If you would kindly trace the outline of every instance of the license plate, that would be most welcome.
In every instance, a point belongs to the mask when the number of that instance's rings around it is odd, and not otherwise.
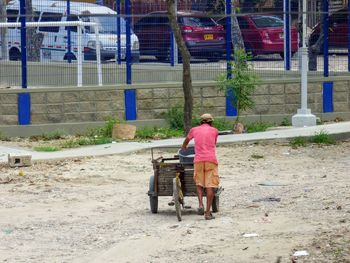
[[[213,40],[213,34],[205,34],[204,36],[204,40]]]
[[[283,39],[284,37],[284,33],[280,33],[279,35],[280,39]]]

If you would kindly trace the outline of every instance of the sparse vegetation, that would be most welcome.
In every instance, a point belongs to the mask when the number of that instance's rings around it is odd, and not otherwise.
[[[61,148],[56,146],[50,145],[38,145],[40,146],[36,146],[33,148],[35,151],[42,152],[53,152],[61,150]]]
[[[311,137],[310,141],[313,143],[321,144],[332,145],[330,144],[334,144],[337,142],[332,138],[330,137],[328,133],[324,131],[320,131],[320,132],[315,134],[315,135]]]
[[[295,137],[297,138],[292,138],[289,143],[292,148],[303,147],[305,147],[307,144],[308,143],[306,139],[302,137]]]
[[[265,131],[270,127],[271,127],[275,126],[269,123],[257,122],[258,123],[254,123],[248,124],[245,126],[246,130],[248,133],[261,132]]]
[[[281,123],[281,126],[291,126],[292,124],[289,118],[285,117],[285,119],[284,117]]]

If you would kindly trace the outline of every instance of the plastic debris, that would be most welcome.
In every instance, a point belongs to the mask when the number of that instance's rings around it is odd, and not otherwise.
[[[262,198],[254,199],[253,202],[280,202],[281,200],[281,198],[269,197],[264,197],[266,198]]]
[[[300,250],[302,251],[297,251],[292,255],[296,257],[303,256],[307,256],[310,254],[305,250]]]
[[[256,233],[245,233],[247,234],[243,234],[243,237],[249,238],[252,237],[256,237],[260,236]]]

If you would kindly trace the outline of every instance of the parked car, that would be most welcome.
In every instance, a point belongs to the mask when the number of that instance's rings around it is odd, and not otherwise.
[[[334,48],[347,48],[348,44],[348,9],[340,9],[334,13],[329,16],[329,20],[328,43],[329,47]],[[309,46],[314,45],[318,39],[320,34],[320,23],[317,23],[313,28],[310,35],[309,40]]]
[[[203,13],[194,11],[186,12],[178,11],[178,22],[180,26],[183,38],[192,57],[201,58],[206,58],[210,60],[219,60],[225,52],[225,34],[223,26],[218,24],[212,19]],[[140,55],[150,55],[155,56],[158,60],[163,61],[170,58],[171,46],[171,29],[167,15],[168,14],[164,11],[150,13],[136,22],[133,29],[139,40],[140,46]]]
[[[283,59],[284,55],[284,21],[277,16],[269,15],[244,15],[237,17],[238,22],[242,35],[246,50],[252,53],[253,56],[264,54],[280,54]],[[298,50],[297,35],[297,30],[294,26],[291,29],[291,51],[292,55]],[[226,18],[223,18],[217,21],[220,24],[226,29]]]
[[[118,39],[116,21],[116,12],[107,7],[95,4],[85,3],[71,2],[71,10],[70,21],[94,22],[98,25],[100,46],[101,60],[106,60],[115,59],[118,47],[117,40]],[[36,28],[36,32],[43,34],[43,39],[40,51],[40,61],[63,61],[67,60],[67,32],[69,28],[71,32],[71,48],[73,55],[73,61],[77,56],[78,34],[76,26],[40,26]],[[31,1],[34,12],[34,21],[43,22],[59,22],[67,20],[66,12],[67,12],[66,2],[62,1],[40,0]],[[85,26],[82,31],[83,60],[96,60],[96,35],[93,27]],[[21,60],[21,41],[20,28],[8,28],[8,49],[10,60]],[[19,22],[19,18],[20,0],[11,0],[6,7],[7,17],[7,22]],[[136,35],[131,31],[131,55],[134,62],[139,61],[139,43]],[[121,17],[121,55],[124,60],[126,56],[126,31],[125,20]]]

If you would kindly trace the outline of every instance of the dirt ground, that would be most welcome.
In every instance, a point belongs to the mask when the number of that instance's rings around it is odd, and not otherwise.
[[[226,262],[350,262],[350,141],[328,146],[311,145],[294,149],[286,143],[234,144],[217,148],[217,152],[220,164],[219,169],[224,190],[220,197],[220,209],[215,220],[206,221],[203,216],[196,215],[197,201],[195,197],[185,197],[185,203],[192,207],[183,211],[183,221],[177,222],[174,207],[167,206],[171,197],[159,197],[159,213],[154,215],[150,212],[148,195],[149,178],[153,173],[150,150],[126,155],[39,162],[35,162],[33,166],[20,169],[10,168],[5,164],[0,164],[0,261],[5,262],[148,262],[158,263],[189,262]],[[293,257],[294,252],[306,250],[308,256]],[[157,153],[155,155],[172,156],[173,153]],[[255,234],[245,238],[244,234]]]

